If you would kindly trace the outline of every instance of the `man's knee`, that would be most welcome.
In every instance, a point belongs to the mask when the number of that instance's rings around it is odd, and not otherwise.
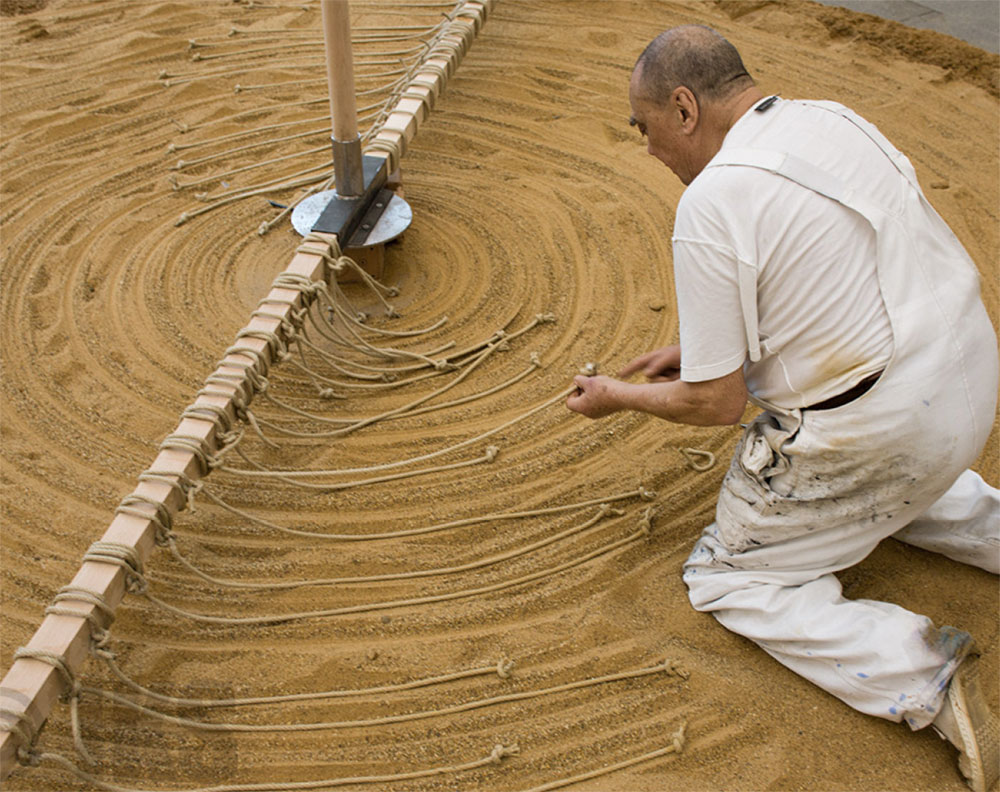
[[[683,568],[683,579],[688,589],[689,600],[694,608],[702,613],[717,609],[713,605],[723,596],[735,587],[727,582],[727,568],[716,563],[717,557],[711,545],[711,525],[696,543]]]

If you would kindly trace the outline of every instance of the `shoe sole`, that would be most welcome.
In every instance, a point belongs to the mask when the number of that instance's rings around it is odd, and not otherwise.
[[[987,706],[980,690],[978,675],[978,661],[971,656],[961,664],[952,679],[948,694],[963,744],[959,757],[959,766],[973,792],[991,792],[1000,777],[1000,720]]]

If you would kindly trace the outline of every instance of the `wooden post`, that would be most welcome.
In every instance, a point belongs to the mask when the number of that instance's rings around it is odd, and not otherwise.
[[[321,5],[333,137],[340,141],[352,141],[358,136],[350,28],[349,5],[348,0],[322,0]]]
[[[348,0],[321,0],[321,4],[332,128],[332,146],[337,194],[341,197],[359,197],[365,192],[361,147],[357,124]]]

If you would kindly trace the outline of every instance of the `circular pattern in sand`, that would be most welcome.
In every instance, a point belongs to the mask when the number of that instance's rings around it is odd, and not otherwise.
[[[677,427],[630,414],[591,423],[556,405],[488,440],[501,448],[496,462],[327,495],[215,473],[206,485],[241,509],[290,527],[361,534],[410,528],[486,513],[571,503],[647,487],[657,492],[652,536],[551,577],[452,601],[259,627],[203,625],[169,616],[136,596],[125,600],[110,643],[128,674],[158,690],[191,697],[222,697],[385,685],[514,658],[512,678],[482,676],[404,693],[229,713],[180,710],[187,716],[250,723],[367,719],[543,688],[675,659],[690,677],[655,675],[402,724],[287,734],[213,734],[162,724],[88,697],[81,706],[85,739],[104,779],[144,787],[181,787],[393,773],[478,760],[499,744],[519,743],[520,755],[464,774],[409,781],[392,789],[518,789],[581,773],[662,747],[681,722],[688,722],[689,750],[579,787],[612,790],[811,788],[819,782],[836,789],[963,789],[947,747],[934,738],[853,713],[688,606],[678,571],[696,534],[712,517],[715,493],[738,430]],[[472,344],[550,311],[557,319],[517,338],[454,391],[455,398],[497,385],[523,370],[536,351],[545,367],[508,389],[459,407],[389,422],[333,443],[284,442],[279,454],[248,440],[253,455],[279,467],[344,468],[420,455],[488,430],[551,398],[589,360],[608,372],[676,334],[668,239],[680,186],[627,127],[626,82],[636,53],[662,28],[689,21],[714,25],[736,43],[764,91],[844,101],[874,122],[912,158],[926,191],[984,271],[984,298],[997,317],[997,122],[995,87],[977,76],[978,51],[933,38],[956,52],[950,64],[901,59],[916,47],[901,27],[802,3],[501,2],[403,161],[404,185],[416,219],[403,240],[388,249],[386,281],[400,286],[400,319],[380,324],[411,329],[449,320],[417,345]],[[245,75],[189,60],[188,40],[223,39],[231,26],[319,30],[318,4],[52,2],[31,14],[3,18],[3,477],[3,662],[31,636],[51,595],[72,577],[87,546],[102,534],[114,511],[299,242],[286,223],[260,238],[255,229],[275,213],[262,195],[174,224],[196,202],[167,182],[181,129],[260,107],[257,124],[305,120],[323,109],[274,105],[315,96],[315,86],[273,95],[231,88],[293,78],[291,63],[261,64]],[[203,501],[176,524],[180,550],[214,576],[258,580],[368,575],[466,564],[541,540],[594,513],[498,522],[396,540],[323,543],[266,531]],[[260,594],[202,584],[161,550],[149,565],[157,596],[192,611],[247,616],[428,596],[490,586],[576,559],[634,532],[644,504],[633,498],[618,505],[627,513],[517,559],[444,577]],[[847,596],[891,600],[974,633],[985,653],[988,694],[997,703],[996,583],[982,573],[888,542],[869,561],[843,575]],[[432,379],[405,392],[354,398],[329,413],[370,414],[442,384]],[[47,764],[11,777],[11,789],[85,788]],[[318,405],[302,375],[289,366],[273,373],[273,389],[298,405]],[[66,708],[58,708],[41,739],[44,749],[72,753]],[[678,449],[688,445],[716,452],[721,464],[696,474]],[[304,138],[264,150],[272,157],[318,145]],[[159,73],[196,73],[207,77],[163,87]],[[86,680],[117,687],[94,662]],[[379,21],[358,2],[355,25]],[[1000,473],[994,456],[981,467],[994,483]],[[441,461],[476,457],[486,442]],[[256,150],[232,158],[236,166],[264,156]],[[228,120],[215,125],[218,135],[240,128]],[[288,420],[261,403],[261,416]]]

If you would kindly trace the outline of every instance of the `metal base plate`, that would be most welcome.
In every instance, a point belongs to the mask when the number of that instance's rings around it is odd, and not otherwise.
[[[406,201],[397,195],[393,194],[379,217],[360,244],[354,244],[358,235],[353,236],[349,244],[353,247],[366,247],[389,242],[403,233],[412,221],[412,209]],[[291,215],[292,225],[301,236],[307,236],[331,200],[339,200],[335,189],[314,194],[305,199],[296,206]]]

